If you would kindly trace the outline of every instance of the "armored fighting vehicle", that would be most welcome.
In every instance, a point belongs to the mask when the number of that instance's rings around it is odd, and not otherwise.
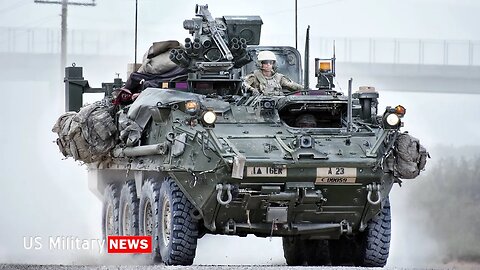
[[[59,134],[58,144],[65,155],[84,161],[88,169],[89,187],[104,203],[102,216],[104,235],[151,235],[153,240],[152,260],[163,262],[168,265],[189,265],[193,263],[198,239],[207,233],[243,236],[251,234],[261,237],[282,237],[285,258],[288,265],[334,265],[385,266],[389,252],[391,219],[389,193],[394,183],[400,183],[402,178],[415,178],[425,164],[426,152],[416,139],[400,131],[405,110],[402,106],[390,107],[378,112],[378,94],[373,87],[363,87],[353,93],[350,81],[347,95],[334,89],[335,58],[315,59],[316,88],[293,92],[283,91],[273,95],[253,95],[242,89],[242,77],[256,69],[256,57],[260,51],[268,50],[276,54],[277,70],[299,83],[304,82],[299,51],[287,46],[259,46],[262,21],[259,16],[225,16],[213,19],[206,6],[197,5],[195,19],[184,21],[184,27],[194,36],[186,39],[185,45],[168,51],[168,58],[185,72],[173,77],[162,77],[158,87],[144,88],[133,102],[121,79],[104,84],[102,88],[90,88],[79,67],[67,67],[66,72],[67,110],[80,111],[66,114],[59,119],[55,129]],[[80,109],[82,92],[106,91],[105,99],[94,106]]]

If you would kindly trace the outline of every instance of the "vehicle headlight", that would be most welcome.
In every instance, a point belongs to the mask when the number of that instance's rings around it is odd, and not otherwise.
[[[406,110],[403,106],[399,105],[395,107],[393,107],[387,106],[382,118],[383,127],[386,129],[397,129],[402,126],[401,123],[402,125],[400,118],[402,118],[405,114]]]
[[[386,121],[388,125],[393,126],[395,126],[399,124],[400,120],[399,116],[397,114],[393,113],[389,114],[386,118]]]
[[[202,118],[205,123],[209,125],[211,125],[215,123],[216,119],[216,114],[212,111],[207,111],[203,114]]]

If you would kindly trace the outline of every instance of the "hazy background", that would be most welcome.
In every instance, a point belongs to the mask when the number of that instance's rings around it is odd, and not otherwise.
[[[35,4],[33,0],[1,0],[0,5],[0,57],[5,61],[0,67],[0,73],[17,75],[1,82],[0,172],[0,262],[63,263],[97,263],[97,252],[39,251],[23,249],[23,237],[73,236],[84,239],[101,237],[100,230],[101,202],[88,191],[85,168],[70,159],[64,160],[53,142],[56,136],[50,131],[56,119],[64,111],[62,79],[59,74],[60,60],[57,54],[49,54],[59,59],[44,65],[38,63],[45,78],[34,78],[40,70],[14,59],[30,51],[39,54],[57,51],[60,45],[58,40],[56,47],[50,48],[40,36],[32,38],[29,29],[52,31],[52,40],[57,40],[60,24],[60,5]],[[479,178],[480,130],[478,123],[480,94],[457,94],[455,88],[449,93],[424,93],[415,88],[408,92],[398,91],[393,87],[384,92],[379,88],[381,106],[403,104],[407,109],[404,129],[420,139],[431,153],[426,172],[417,179],[405,181],[402,188],[395,186],[391,195],[393,222],[393,236],[389,266],[414,266],[437,265],[459,260],[478,261],[480,256],[478,220]],[[315,43],[321,37],[461,40],[480,41],[479,15],[480,2],[472,0],[406,0],[402,1],[384,0],[298,0],[299,51],[303,52],[304,32],[307,25],[311,25],[312,57],[326,57]],[[85,78],[90,80],[90,86],[99,87],[101,81],[111,81],[117,72],[125,79],[126,63],[133,62],[134,0],[97,0],[96,7],[68,6],[69,50],[74,51],[84,47],[85,54],[99,52],[110,57],[108,61],[86,60],[82,56],[68,55],[68,62],[83,66]],[[294,0],[232,1],[175,1],[139,0],[139,22],[138,60],[154,41],[173,39],[184,40],[188,33],[182,26],[182,21],[193,17],[195,3],[208,3],[212,16],[233,15],[260,15],[263,21],[261,45],[295,45]],[[200,239],[195,263],[210,264],[284,264],[280,238],[268,239],[207,236]],[[337,68],[339,85],[346,90],[340,62]],[[369,82],[368,75],[354,80],[354,88]],[[97,44],[90,44],[90,40],[102,40]],[[337,50],[337,57],[341,58],[341,52]]]

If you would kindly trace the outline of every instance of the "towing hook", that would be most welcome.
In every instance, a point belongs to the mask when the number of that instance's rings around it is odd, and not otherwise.
[[[232,200],[232,195],[231,191],[232,187],[230,184],[224,184],[226,185],[221,184],[217,184],[216,186],[217,194],[217,200],[219,204],[224,205],[228,205]],[[227,200],[225,201],[222,200],[223,192],[225,190],[226,190],[227,196]]]
[[[370,204],[375,205],[379,204],[381,201],[381,192],[380,194],[381,185],[374,182],[375,183],[370,184],[366,186],[368,191],[367,196],[367,200]],[[372,200],[372,192],[376,192],[377,196],[377,200],[375,201]]]

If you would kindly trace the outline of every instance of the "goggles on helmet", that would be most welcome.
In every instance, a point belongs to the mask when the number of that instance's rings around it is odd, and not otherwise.
[[[276,62],[273,60],[264,60],[260,62],[262,63],[260,64],[270,64],[272,65]]]

